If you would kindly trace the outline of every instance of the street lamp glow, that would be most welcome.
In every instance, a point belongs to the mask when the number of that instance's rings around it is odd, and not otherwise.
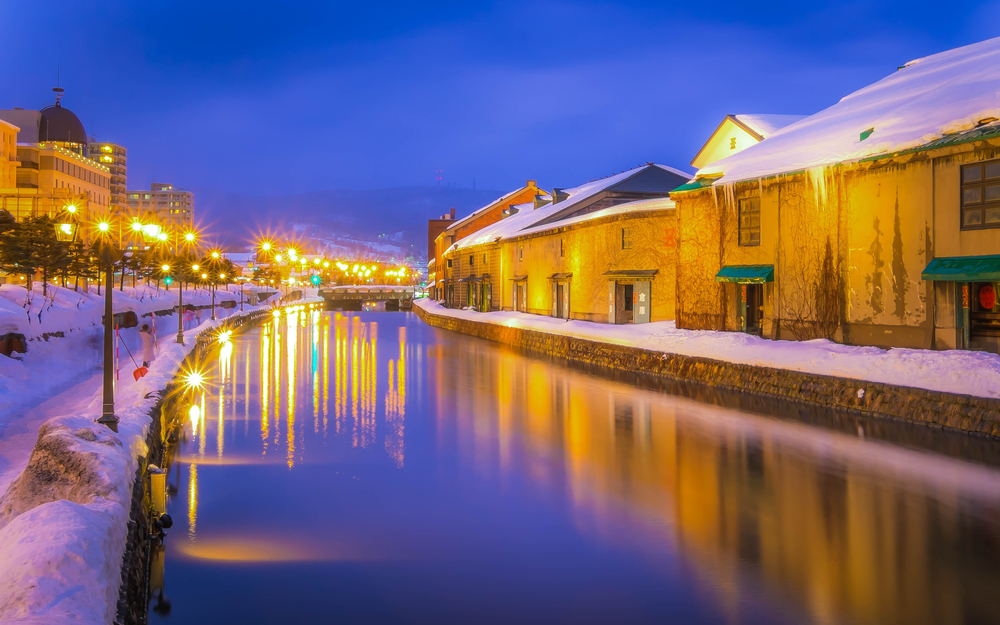
[[[275,256],[275,261],[279,263],[282,262],[282,256],[279,254]]]
[[[99,231],[104,232],[108,232],[110,228],[110,224],[107,222],[99,222],[97,228],[98,226]]]
[[[195,234],[191,232],[186,232],[188,233],[185,233],[184,237],[187,242],[193,242],[195,238]]]
[[[158,240],[162,241],[166,241],[167,239],[167,234],[164,232],[160,232],[157,236]]]
[[[66,206],[66,211],[72,214],[77,212],[77,208],[76,206],[71,204],[71,205]]]
[[[220,279],[224,279],[226,278],[226,274],[222,273],[224,274],[220,274]]]
[[[207,279],[208,275],[204,273],[202,274],[201,275],[202,279]]]
[[[166,264],[165,264],[160,268],[165,272],[166,272],[170,270],[170,266]]]
[[[271,247],[271,243],[266,241],[264,242],[263,242],[261,246],[262,250],[266,251],[270,251]]]
[[[211,255],[213,259],[217,259],[221,256],[220,255],[218,251],[213,251],[212,250]]]
[[[199,270],[200,266],[197,264],[193,264],[192,266],[192,270],[196,271]]]
[[[59,225],[60,231],[68,235],[73,235],[73,225],[68,223],[63,223]]]
[[[142,231],[144,227],[143,224],[138,221],[133,221],[131,225],[131,229],[136,232]]]

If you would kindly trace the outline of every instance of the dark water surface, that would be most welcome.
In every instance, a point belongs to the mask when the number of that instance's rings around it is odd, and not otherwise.
[[[206,363],[210,386],[179,403],[188,424],[168,481],[177,488],[168,505],[175,523],[153,568],[158,587],[150,622],[225,623],[425,622],[430,623],[987,623],[1000,619],[1000,470],[833,429],[729,409],[625,384],[522,355],[492,343],[428,327],[411,313],[340,314],[298,310],[236,338]],[[976,455],[990,454],[990,443],[979,442]]]

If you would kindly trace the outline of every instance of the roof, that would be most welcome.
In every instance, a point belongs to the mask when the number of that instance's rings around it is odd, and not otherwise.
[[[455,220],[452,224],[448,226],[447,230],[451,230],[471,220],[475,217],[501,204],[506,200],[531,187],[525,185],[506,194],[486,205],[474,211],[465,217]]]
[[[736,121],[747,130],[754,134],[758,140],[763,140],[770,136],[780,129],[791,124],[807,117],[806,115],[759,114],[738,114],[729,116]]]
[[[556,204],[551,204],[535,209],[533,203],[517,205],[518,213],[469,235],[455,243],[452,249],[462,249],[517,235],[521,231],[535,225],[579,204],[584,200],[596,194],[631,178],[641,171],[654,167],[687,179],[691,176],[674,168],[656,164],[647,164],[642,166],[562,191],[568,198]],[[597,212],[583,216],[589,218]],[[564,221],[557,221],[558,225],[563,225]],[[547,227],[553,227],[550,223]]]
[[[655,198],[653,199],[639,200],[625,203],[599,210],[594,212],[572,217],[548,224],[526,227],[515,234],[519,236],[549,230],[553,228],[569,226],[575,224],[613,215],[631,213],[647,212],[672,209],[676,208],[676,202],[668,198]]]
[[[38,138],[39,142],[55,141],[88,144],[88,139],[82,123],[72,111],[63,107],[57,102],[56,105],[41,109],[41,119]]]
[[[721,181],[733,182],[863,159],[920,147],[950,134],[972,130],[983,120],[1000,116],[1000,37],[911,61],[883,79],[845,97],[832,106],[778,130],[765,141],[702,168],[697,175],[723,174]]]

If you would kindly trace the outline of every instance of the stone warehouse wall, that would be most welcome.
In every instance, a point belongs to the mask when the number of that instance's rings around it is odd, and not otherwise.
[[[925,424],[936,428],[951,429],[982,436],[1000,437],[1000,401],[871,382],[732,363],[712,359],[671,354],[435,314],[415,305],[414,310],[429,325],[486,339],[529,351],[612,370],[638,373],[688,383],[692,382],[723,390],[736,391],[837,410],[845,410],[869,416]]]

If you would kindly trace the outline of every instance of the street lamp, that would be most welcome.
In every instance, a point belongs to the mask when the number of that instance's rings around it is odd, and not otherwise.
[[[113,246],[105,235],[101,239],[98,255],[104,266],[105,276],[104,347],[103,378],[103,402],[102,413],[97,422],[105,425],[114,432],[118,432],[118,418],[115,414],[114,397],[114,372],[113,363],[114,343],[112,289],[110,285],[113,279],[113,266],[122,256],[121,251]],[[97,228],[103,233],[107,233],[110,225],[106,222],[100,222]]]

